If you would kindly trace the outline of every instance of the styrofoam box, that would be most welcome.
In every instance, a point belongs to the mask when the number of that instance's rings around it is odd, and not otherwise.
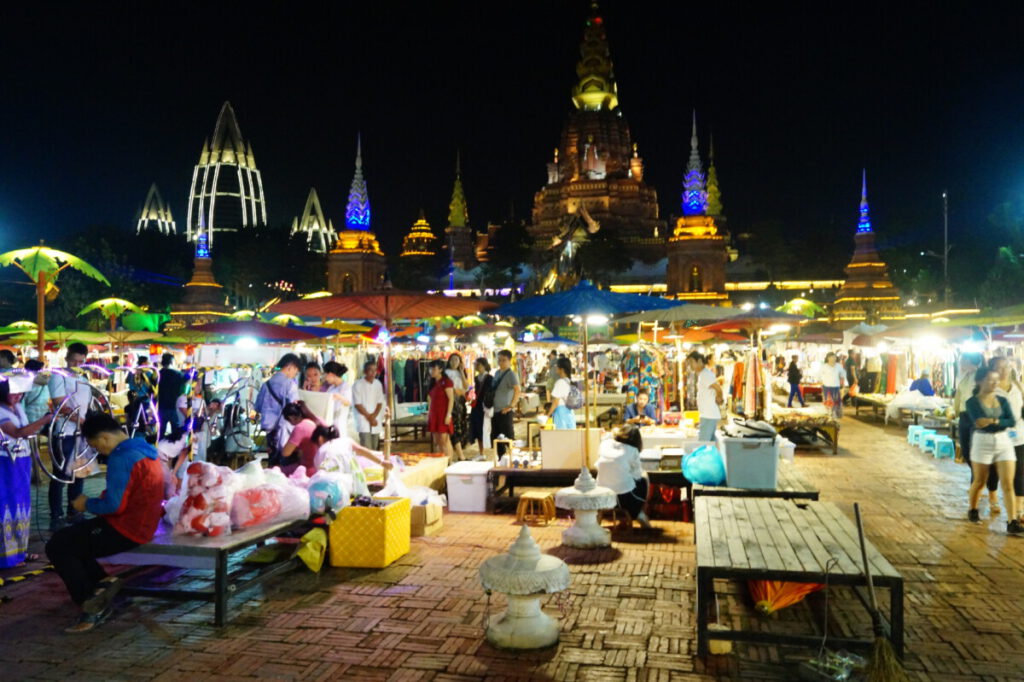
[[[796,445],[793,442],[785,438],[781,438],[779,442],[779,452],[780,458],[790,462],[794,461]]]
[[[714,441],[705,441],[689,440],[683,442],[681,447],[646,448],[640,453],[641,465],[642,469],[646,471],[655,471],[659,469],[661,460],[663,456],[677,456],[684,457],[700,447],[705,445],[718,446]]]
[[[487,473],[493,466],[492,462],[461,461],[451,465],[445,470],[447,485],[448,510],[452,512],[485,512],[487,496]]]
[[[718,437],[718,447],[723,457],[726,470],[726,485],[730,487],[750,489],[775,489],[777,485],[777,478],[779,451],[779,438],[736,438],[725,436],[719,432]]]

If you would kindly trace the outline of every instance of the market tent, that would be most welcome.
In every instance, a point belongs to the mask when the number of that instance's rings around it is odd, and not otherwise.
[[[278,303],[270,307],[273,313],[288,313],[304,317],[314,317],[359,320],[371,319],[381,322],[389,333],[383,335],[386,368],[391,366],[390,330],[396,320],[405,319],[419,319],[452,315],[464,316],[481,312],[494,307],[493,303],[470,298],[454,297],[393,289],[387,281],[382,288],[376,290]],[[387,404],[389,408],[384,426],[385,430],[384,454],[390,456],[390,415],[394,400],[394,386],[392,373],[388,371],[387,375]]]
[[[800,325],[808,320],[802,316],[770,310],[754,310],[733,316],[702,326],[701,329],[708,331],[718,331],[735,332],[744,331],[751,333],[777,325]]]
[[[53,329],[46,330],[43,335],[44,340],[54,342],[60,346],[73,342],[81,342],[89,344],[100,344],[106,342],[106,334],[83,330],[70,330],[60,326]],[[28,343],[37,341],[37,331],[23,331],[19,334],[7,337],[6,341]]]
[[[681,304],[672,301],[672,306],[667,308],[660,308],[648,310],[616,319],[615,323],[659,322],[665,323],[680,322],[692,322],[718,320],[735,316],[739,313],[735,308],[720,307],[700,304]]]
[[[192,327],[195,331],[237,338],[247,337],[270,342],[288,342],[309,340],[319,338],[316,334],[310,333],[294,327],[286,327],[275,324],[253,321],[240,321],[236,322],[214,322]]]
[[[818,304],[805,298],[797,297],[774,309],[778,311],[793,314],[801,315],[809,318],[813,318],[817,315],[823,315],[827,312]]]

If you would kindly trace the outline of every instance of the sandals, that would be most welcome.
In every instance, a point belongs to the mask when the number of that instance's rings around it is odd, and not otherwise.
[[[83,613],[93,615],[99,614],[105,611],[109,614],[112,602],[123,586],[123,581],[116,577],[109,577],[101,580],[93,596],[86,600],[82,605]]]

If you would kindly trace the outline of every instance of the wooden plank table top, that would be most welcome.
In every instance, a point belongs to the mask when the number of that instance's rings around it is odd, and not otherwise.
[[[725,486],[708,486],[697,484],[691,485],[692,497],[703,496],[734,497],[776,497],[790,499],[819,500],[820,492],[798,473],[794,464],[780,461],[778,466],[777,485],[775,489],[763,489],[765,490],[736,488]]]

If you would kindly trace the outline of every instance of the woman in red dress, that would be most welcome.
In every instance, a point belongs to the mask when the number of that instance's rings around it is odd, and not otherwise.
[[[452,412],[455,400],[453,381],[444,373],[445,365],[442,360],[435,360],[430,363],[429,368],[432,384],[428,397],[428,425],[427,430],[432,434],[434,450],[445,453],[450,458],[452,454],[450,436],[453,431]]]

